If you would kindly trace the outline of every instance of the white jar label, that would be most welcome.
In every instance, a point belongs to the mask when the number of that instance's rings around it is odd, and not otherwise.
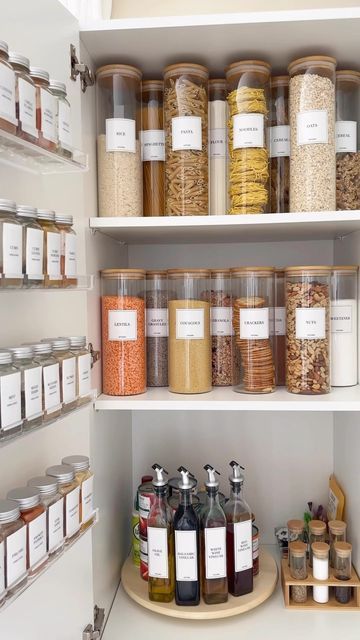
[[[205,536],[205,567],[206,579],[214,579],[226,577],[226,527],[216,527],[214,528],[205,528],[204,532]]]
[[[24,370],[25,403],[25,415],[26,419],[33,419],[42,415],[42,367],[40,366]]]
[[[175,550],[176,572],[176,581],[197,581],[198,577],[197,539],[196,531],[179,531],[175,530]]]
[[[1,409],[0,413],[1,425],[1,429],[6,430],[14,428],[22,424],[21,413],[21,375],[20,371],[12,374],[5,375],[0,378],[0,405]]]
[[[242,309],[239,311],[240,323],[240,338],[249,340],[262,339],[268,339],[270,332],[270,324],[269,320],[270,316],[269,312],[269,308],[259,308],[261,309],[252,308],[250,309]]]
[[[106,119],[106,152],[122,151],[132,153],[136,153],[136,120],[121,118]]]
[[[204,339],[205,329],[205,320],[204,309],[176,309],[176,339],[182,339],[191,340]]]
[[[149,577],[167,579],[169,578],[168,563],[168,533],[166,528],[148,527],[147,531],[148,537],[148,555]]]
[[[76,397],[76,357],[67,358],[62,361],[62,393],[64,405],[74,401]]]
[[[81,493],[82,515],[82,523],[86,523],[92,518],[94,514],[93,499],[93,491],[94,477],[92,476],[86,480],[84,480],[81,486]]]
[[[326,331],[325,308],[317,308],[296,308],[296,339],[307,339],[311,340],[318,339],[325,339],[326,335]]]
[[[286,335],[286,311],[285,307],[275,307],[274,314],[275,331],[275,335],[280,336]]]
[[[31,84],[21,77],[18,80],[19,104],[19,119],[21,123],[21,127],[23,131],[37,138],[38,138],[38,132],[36,128],[36,90],[35,86]]]
[[[310,110],[297,113],[297,144],[300,146],[310,144],[328,144],[328,112],[325,110]]]
[[[234,523],[234,548],[235,572],[240,572],[252,568],[253,564],[252,537],[252,524],[251,519],[247,521]]]
[[[72,151],[72,141],[71,118],[71,111],[70,106],[63,101],[59,99],[58,127],[59,133],[59,140],[63,148]]]
[[[5,590],[5,543],[1,541],[0,546],[0,597],[4,594]]]
[[[65,496],[65,524],[66,536],[70,537],[78,531],[80,527],[80,508],[79,510],[80,502],[80,487],[77,487]]]
[[[145,130],[141,132],[142,150],[142,161],[165,161],[165,134],[164,130]]]
[[[57,108],[57,103],[58,101],[56,97],[52,95],[47,91],[41,88],[40,91],[41,113],[41,131],[44,138],[52,142],[56,143],[58,139],[56,122]]]
[[[77,239],[75,235],[66,233],[65,236],[65,276],[71,277],[77,275],[77,250],[76,252]]]
[[[62,498],[48,508],[48,549],[50,553],[59,547],[62,543],[64,539],[64,498]]]
[[[40,280],[43,276],[43,242],[44,232],[39,229],[26,228],[26,274],[32,279],[33,276],[40,277]]]
[[[6,565],[7,587],[10,588],[20,581],[24,577],[26,576],[26,551],[27,531],[27,527],[23,526],[17,531],[6,538]]]
[[[58,233],[47,232],[47,275],[52,279],[60,279],[61,277],[60,257],[61,247],[61,241],[60,234]]]
[[[137,311],[133,310],[110,310],[108,314],[108,339],[111,341],[133,341],[137,340]]]
[[[209,130],[209,152],[210,158],[226,158],[226,128],[215,128]]]
[[[32,568],[38,565],[43,560],[44,560],[47,554],[46,518],[46,512],[45,512],[28,524],[28,535],[29,557],[29,567]]]
[[[212,336],[232,336],[232,307],[212,307],[210,312],[211,316],[211,328]]]
[[[4,119],[13,124],[17,123],[16,117],[15,98],[15,72],[1,63],[0,66],[0,118]]]
[[[18,278],[22,278],[22,226],[9,223],[3,223],[3,271],[5,275],[9,274]]]
[[[49,414],[55,411],[61,407],[60,400],[60,390],[59,367],[59,363],[54,364],[43,367],[44,398],[44,403],[45,409]]]
[[[147,337],[168,337],[168,309],[159,309],[147,308],[146,311],[146,333]]]
[[[357,150],[357,121],[337,121],[335,127],[336,153],[343,152],[355,153]]]
[[[140,494],[139,497],[139,515],[143,518],[147,519],[150,509],[151,505],[151,501],[150,497]]]
[[[202,126],[201,117],[197,116],[184,116],[172,118],[172,151],[187,150],[191,150],[202,151]]]
[[[251,113],[253,114],[237,114],[233,116],[233,149],[256,147],[259,148],[264,148],[264,114]]]
[[[331,333],[335,334],[342,333],[352,333],[352,307],[347,305],[341,306],[337,305],[331,308]]]
[[[80,397],[85,396],[89,394],[91,389],[91,354],[85,354],[78,357],[78,381],[79,395]]]
[[[270,127],[270,158],[282,157],[286,157],[290,156],[290,125],[279,125],[277,126]]]

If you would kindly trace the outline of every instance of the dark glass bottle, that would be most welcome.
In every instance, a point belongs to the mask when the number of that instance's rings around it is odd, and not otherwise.
[[[199,525],[197,516],[192,505],[192,491],[197,483],[195,478],[182,466],[178,470],[182,476],[179,480],[178,486],[180,493],[180,502],[174,516],[175,546],[175,590],[176,604],[180,606],[195,606],[199,604],[200,598],[199,563]]]

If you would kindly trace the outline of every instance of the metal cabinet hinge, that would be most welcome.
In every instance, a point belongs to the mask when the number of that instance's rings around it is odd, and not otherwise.
[[[75,45],[70,45],[70,52],[71,74],[70,76],[73,81],[76,81],[78,75],[80,75],[81,85],[82,91],[85,92],[88,86],[93,86],[95,83],[95,76],[91,70],[86,64],[79,62],[77,57]]]
[[[100,360],[100,356],[101,354],[100,350],[94,350],[92,343],[89,343],[88,346],[89,352],[90,350],[91,360],[91,368],[93,368],[94,364],[98,361]]]
[[[82,640],[96,640],[100,639],[102,630],[104,624],[105,616],[105,610],[95,605],[94,612],[94,624],[88,624],[85,628],[83,632]]]

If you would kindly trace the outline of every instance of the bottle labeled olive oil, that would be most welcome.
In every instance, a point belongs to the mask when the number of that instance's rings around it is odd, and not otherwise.
[[[192,491],[196,486],[197,482],[193,475],[184,467],[180,466],[178,470],[181,474],[178,484],[180,495],[180,502],[174,516],[175,548],[175,565],[176,589],[175,593],[176,599],[176,604],[180,606],[194,606],[199,604],[200,596],[199,565],[199,526],[198,519],[192,504]]]

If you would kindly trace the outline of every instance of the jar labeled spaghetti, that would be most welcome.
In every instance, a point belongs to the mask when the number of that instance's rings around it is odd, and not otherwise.
[[[267,146],[266,131],[268,125],[269,107],[269,97],[270,65],[266,62],[255,60],[250,60],[233,63],[226,70],[228,110],[229,182],[229,214],[249,214],[266,213],[269,209],[269,151]]]
[[[271,78],[270,117],[270,127],[269,131],[270,137],[270,159],[271,201],[271,212],[276,213],[285,213],[289,211],[290,156],[290,132],[288,102],[289,94],[289,76],[277,76]]]
[[[174,216],[193,215],[208,215],[208,209],[208,70],[201,65],[188,63],[171,65],[164,69],[164,113],[166,157],[165,176],[165,209],[166,215]]]
[[[338,210],[358,210],[360,206],[360,109],[360,71],[345,70],[336,72],[336,126],[335,130],[336,138],[336,206]]]
[[[106,269],[101,272],[102,284],[102,351],[103,373],[103,392],[108,395],[117,396],[135,395],[146,391],[146,353],[145,330],[145,271],[138,269]]]
[[[165,205],[164,201],[165,195],[164,185],[165,167],[165,136],[163,126],[163,97],[164,83],[160,80],[150,80],[142,83],[142,128],[141,135],[143,170],[143,196],[144,216],[159,216],[164,215]]]

